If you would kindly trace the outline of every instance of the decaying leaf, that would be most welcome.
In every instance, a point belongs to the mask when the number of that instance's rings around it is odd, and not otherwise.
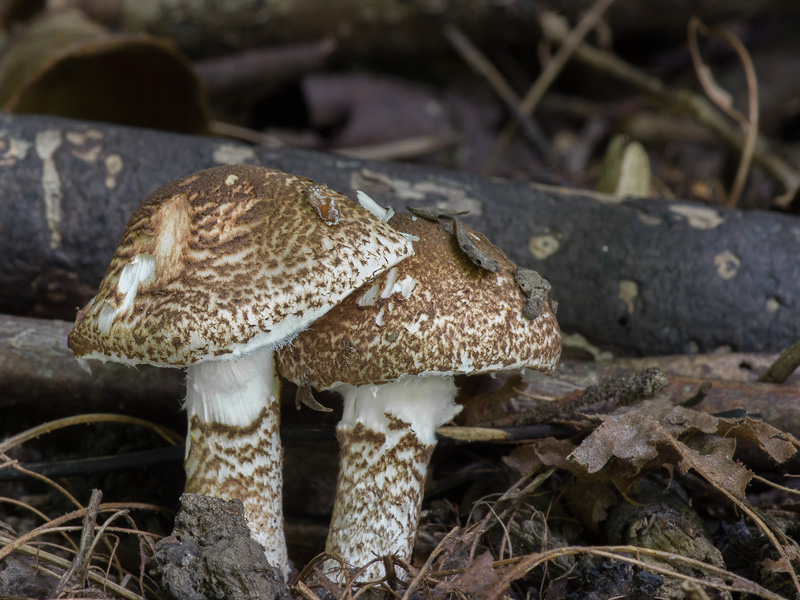
[[[454,234],[461,250],[467,255],[474,264],[486,270],[497,273],[500,269],[499,263],[493,258],[489,256],[477,247],[470,238],[470,234],[465,230],[463,225],[459,219],[454,218],[453,221]]]
[[[528,319],[533,320],[539,317],[543,310],[543,304],[546,299],[551,287],[550,283],[546,280],[537,272],[530,269],[518,268],[515,273],[515,280],[520,289],[525,297],[525,303],[523,309],[523,315]]]
[[[532,443],[516,447],[506,456],[502,459],[505,464],[516,470],[523,476],[529,475],[542,466],[565,466],[568,457],[575,447],[573,443],[568,440],[561,440],[553,438],[546,438]]]
[[[576,481],[564,488],[564,496],[568,504],[570,513],[579,519],[587,529],[595,533],[600,530],[600,524],[606,520],[610,508],[618,504],[619,500],[612,486],[606,484],[581,481]]]
[[[745,489],[753,474],[733,457],[737,438],[754,441],[774,458],[785,460],[794,454],[800,442],[766,424],[750,419],[726,419],[671,404],[665,400],[650,400],[623,413],[598,416],[602,424],[569,455],[570,470],[580,476],[595,476],[600,474],[603,479],[610,479],[622,487],[649,471],[661,467],[678,467],[681,472],[695,471],[712,484],[740,498],[744,497]]]
[[[413,207],[407,204],[406,208],[410,213],[418,217],[429,221],[436,222],[441,218],[451,218],[463,215],[470,213],[468,210],[462,211],[455,211],[443,208],[429,206],[423,207]]]
[[[482,598],[497,585],[500,576],[494,569],[492,565],[493,561],[492,555],[487,551],[476,558],[467,568],[463,574],[460,581],[464,591],[469,597]]]
[[[793,456],[798,450],[798,441],[790,435],[762,421],[747,417],[742,419],[720,419],[718,434],[726,436],[731,436],[757,444],[759,448],[765,452],[778,463],[783,463]]]

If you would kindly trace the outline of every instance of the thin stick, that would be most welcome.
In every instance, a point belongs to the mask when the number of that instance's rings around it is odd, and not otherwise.
[[[459,528],[455,527],[439,542],[417,574],[409,583],[407,588],[403,596],[402,600],[409,600],[414,592],[422,581],[426,578],[431,571],[435,560],[445,548],[446,542],[458,533]]]
[[[23,545],[41,535],[55,531],[62,524],[77,518],[83,518],[87,511],[87,508],[83,507],[60,516],[14,539],[11,539],[6,546],[0,548],[0,561]],[[100,505],[98,510],[101,512],[123,508],[130,508],[161,509],[153,505],[142,503],[108,503]]]
[[[26,544],[19,544],[14,549],[15,551],[40,561],[46,562],[66,570],[70,565],[70,561],[48,552],[44,551],[37,547],[30,546]],[[89,580],[93,583],[128,600],[144,600],[141,596],[97,574],[90,571],[88,575]],[[19,541],[4,535],[0,534],[0,544],[15,545]],[[56,578],[61,576],[40,566],[38,568],[43,572]]]
[[[688,39],[690,51],[697,75],[707,95],[716,105],[739,123],[745,134],[745,140],[735,178],[728,196],[727,206],[733,207],[738,205],[753,158],[759,129],[759,107],[757,78],[752,60],[747,50],[739,39],[731,33],[719,28],[709,29],[696,17],[692,17],[688,27]],[[711,81],[709,72],[704,68],[697,41],[698,31],[706,35],[715,34],[726,40],[733,48],[739,57],[744,69],[748,88],[748,120],[732,107],[729,102],[719,100],[715,91],[715,84]]]
[[[321,600],[303,581],[299,581],[294,585],[293,590],[296,592],[306,600]]]
[[[63,593],[66,587],[74,584],[84,588],[88,569],[88,562],[90,558],[89,550],[93,543],[99,508],[102,498],[102,491],[95,489],[92,493],[85,513],[79,547],[78,551],[74,557],[70,566],[62,577],[54,595],[58,596]]]
[[[533,118],[522,110],[521,100],[500,72],[457,26],[451,24],[444,27],[445,36],[458,52],[463,59],[477,73],[485,78],[497,94],[504,102],[521,126],[524,133],[547,162],[552,162],[552,152],[546,136]]]
[[[505,573],[501,582],[495,585],[487,600],[500,600],[513,581],[520,578],[539,565],[563,557],[584,554],[597,556],[625,562],[653,572],[676,577],[718,589],[753,594],[769,600],[779,600],[783,597],[770,591],[755,583],[737,576],[733,578],[740,586],[713,582],[686,575],[664,567],[627,556],[631,554],[650,556],[661,560],[681,563],[725,579],[732,578],[732,573],[709,564],[674,553],[631,546],[614,546],[574,547],[557,548],[512,559],[507,559],[499,563],[509,564],[513,561],[517,564]],[[437,578],[445,573],[435,572],[430,575]],[[492,566],[502,566],[495,562]]]
[[[91,413],[63,418],[48,422],[32,428],[4,440],[0,445],[0,453],[5,453],[10,449],[29,440],[62,428],[75,425],[93,423],[123,423],[142,426],[152,429],[171,444],[183,444],[183,437],[162,426],[147,420],[131,416],[108,413]]]
[[[731,126],[729,122],[709,101],[687,89],[670,88],[661,80],[642,71],[609,52],[604,51],[584,43],[577,47],[574,54],[575,58],[595,69],[636,88],[675,110],[688,112],[727,146],[741,153],[745,142],[743,135]],[[769,150],[763,138],[758,138],[753,154],[753,161],[757,164],[785,189],[786,193],[775,201],[781,207],[789,203],[800,186],[800,174],[779,156]],[[566,38],[566,33],[551,25],[543,22],[543,34],[557,43]]]
[[[788,378],[800,365],[800,340],[779,354],[776,360],[763,372],[756,378],[756,382],[780,384],[785,382]]]
[[[596,0],[592,6],[582,17],[574,29],[563,42],[559,49],[535,81],[523,99],[520,109],[526,115],[532,114],[539,102],[582,41],[595,26],[615,0]],[[516,130],[516,122],[509,122],[499,136],[481,173],[488,176],[493,172],[502,157]]]

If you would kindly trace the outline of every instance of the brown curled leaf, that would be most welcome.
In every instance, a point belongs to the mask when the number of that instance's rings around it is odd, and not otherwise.
[[[437,222],[439,218],[452,218],[456,216],[464,215],[469,213],[469,211],[456,211],[435,207],[414,207],[407,205],[406,208],[410,213],[420,218],[433,222]]]
[[[482,268],[492,272],[497,272],[501,269],[499,263],[493,258],[489,256],[478,248],[472,241],[468,233],[459,219],[455,218],[453,220],[455,237],[461,250],[468,256],[473,263]]]
[[[525,297],[525,303],[523,309],[523,315],[528,319],[533,320],[539,317],[543,311],[543,304],[551,287],[548,281],[541,277],[539,273],[530,269],[518,268],[515,273],[515,280],[520,289]]]

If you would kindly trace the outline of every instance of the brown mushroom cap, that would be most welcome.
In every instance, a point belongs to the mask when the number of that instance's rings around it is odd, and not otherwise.
[[[355,386],[388,382],[409,375],[448,374],[474,374],[526,367],[549,372],[554,369],[560,356],[560,331],[549,300],[545,298],[540,315],[531,320],[522,315],[526,299],[515,280],[516,265],[483,235],[465,227],[466,232],[479,250],[499,263],[499,271],[492,272],[475,265],[459,247],[450,221],[433,222],[405,214],[397,214],[388,222],[400,231],[418,236],[414,255],[358,290],[277,352],[278,373],[300,384],[326,390],[344,382]]]
[[[183,366],[201,361],[234,358],[266,345],[280,345],[362,284],[414,252],[409,241],[371,213],[344,196],[306,178],[252,165],[229,165],[204,170],[165,185],[148,197],[132,216],[96,296],[79,315],[68,341],[77,357],[166,366]]]

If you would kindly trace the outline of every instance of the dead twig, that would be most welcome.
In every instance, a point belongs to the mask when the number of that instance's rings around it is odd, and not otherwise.
[[[740,153],[744,150],[745,140],[743,134],[733,128],[728,120],[705,98],[687,89],[670,87],[658,78],[650,75],[624,61],[612,53],[595,48],[588,44],[582,42],[574,49],[574,57],[585,64],[641,91],[657,100],[677,112],[683,111],[688,113],[730,148]],[[780,206],[786,206],[800,187],[800,173],[775,153],[769,149],[765,141],[759,136],[753,152],[753,161],[783,187],[786,193],[776,199],[775,203]],[[563,42],[570,33],[555,19],[542,20],[544,36],[556,42]]]
[[[799,341],[783,351],[767,369],[760,374],[756,380],[758,382],[780,384],[785,382],[788,378],[800,365],[800,341]]]
[[[589,10],[584,14],[576,26],[566,37],[559,49],[539,75],[523,99],[520,108],[522,113],[529,115],[533,113],[539,102],[585,37],[594,28],[608,8],[613,4],[615,0],[596,0]],[[509,122],[498,137],[482,171],[483,175],[490,175],[499,162],[516,131],[516,122]]]
[[[82,590],[86,587],[88,568],[91,557],[90,548],[94,548],[94,540],[99,508],[102,498],[102,491],[95,489],[92,493],[85,514],[79,548],[69,568],[62,577],[54,595],[58,596],[64,592],[67,586],[74,586]]]
[[[60,578],[61,574],[46,568],[40,563],[47,563],[62,569],[68,569],[71,565],[70,561],[54,554],[43,550],[39,547],[22,543],[17,539],[0,534],[0,543],[8,547],[13,546],[14,551],[37,560],[37,569],[41,572],[55,578]],[[106,578],[89,570],[87,576],[89,581],[118,596],[127,600],[143,600],[141,596]]]
[[[444,27],[444,35],[468,65],[478,74],[484,77],[511,112],[517,120],[523,131],[535,148],[547,162],[552,162],[553,158],[549,142],[542,130],[533,118],[522,109],[521,99],[508,83],[502,74],[491,62],[469,39],[458,26],[450,24]]]
[[[332,153],[351,158],[367,160],[403,160],[427,155],[456,145],[461,141],[461,137],[455,133],[423,135],[365,146],[332,149]]]
[[[414,578],[410,582],[401,600],[409,600],[414,592],[427,577],[431,573],[434,561],[445,549],[448,541],[454,537],[460,530],[458,527],[455,527],[439,542]]]
[[[746,135],[736,175],[727,199],[727,205],[733,207],[738,205],[753,158],[759,129],[759,106],[757,77],[751,57],[739,38],[724,29],[718,28],[709,29],[697,17],[693,17],[688,24],[688,43],[695,69],[704,91],[717,106],[739,123]],[[729,43],[739,57],[745,72],[748,90],[748,119],[732,107],[731,97],[720,89],[714,81],[710,70],[703,62],[697,40],[698,32],[707,35],[717,35]]]

